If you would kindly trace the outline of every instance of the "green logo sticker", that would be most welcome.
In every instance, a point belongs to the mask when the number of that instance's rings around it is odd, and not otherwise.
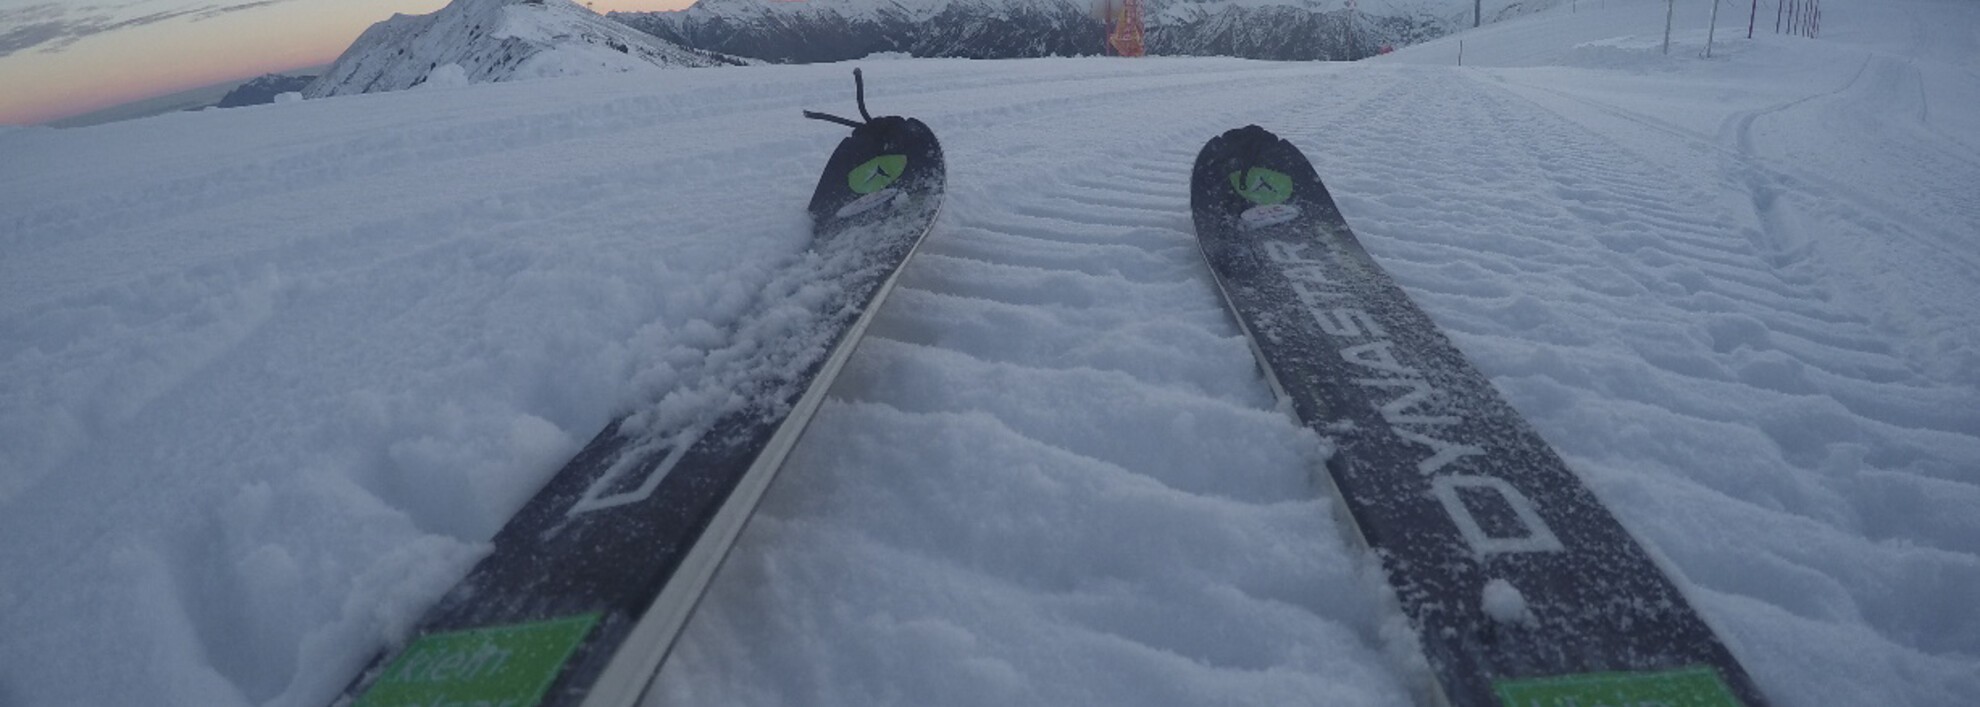
[[[1659,672],[1604,672],[1541,678],[1494,681],[1494,688],[1504,706],[1513,707],[1740,707],[1740,703],[1714,670],[1708,667],[1698,666]]]
[[[889,154],[879,156],[869,160],[852,169],[848,176],[849,187],[855,193],[864,195],[876,192],[888,186],[904,173],[907,165],[907,156],[903,154]]]
[[[577,646],[601,617],[597,612],[560,619],[432,634],[414,640],[356,702],[354,707],[404,707],[436,705],[481,705],[508,707],[531,707],[537,704]]]
[[[1236,191],[1247,200],[1260,205],[1273,205],[1286,201],[1292,195],[1292,180],[1288,175],[1272,170],[1260,167],[1253,167],[1246,170],[1232,172],[1230,176],[1231,183]]]

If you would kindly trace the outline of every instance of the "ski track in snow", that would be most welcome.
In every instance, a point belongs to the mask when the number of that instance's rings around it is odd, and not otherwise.
[[[809,704],[1073,702],[1088,690],[1110,702],[1295,701],[1325,691],[1346,704],[1393,704],[1407,698],[1384,675],[1379,604],[1305,474],[1320,463],[1318,444],[1271,407],[1243,340],[1214,296],[1187,220],[1187,173],[1196,147],[1223,119],[1187,123],[1113,148],[1119,160],[1038,160],[1024,146],[1045,119],[1106,123],[1108,105],[1150,101],[1161,89],[1093,93],[1082,81],[1033,85],[1025,102],[975,117],[946,116],[945,148],[953,155],[999,155],[1025,169],[995,170],[997,159],[953,160],[948,214],[914,261],[822,413],[816,439],[860,442],[803,444],[794,463],[808,472],[773,491],[721,579],[765,591],[712,591],[678,655],[660,677],[661,703],[728,700],[772,679]],[[761,630],[811,637],[786,655],[738,639]],[[711,686],[690,676],[740,660],[759,666]],[[919,573],[945,577],[930,583],[893,581]],[[844,619],[830,627],[804,627],[821,615]],[[1313,635],[1343,648],[1316,652]]]
[[[1416,677],[1376,573],[1343,541],[1331,503],[1309,482],[1326,446],[1276,407],[1204,267],[1187,216],[1188,168],[1204,139],[1251,121],[1285,135],[1310,155],[1368,248],[1687,588],[1777,705],[1967,705],[1980,693],[1980,477],[1980,344],[1975,139],[1956,68],[1776,39],[1737,46],[1716,63],[1658,58],[1637,39],[1575,48],[1585,67],[1487,68],[1407,65],[1442,48],[1356,66],[1197,59],[868,62],[872,108],[923,118],[943,141],[951,172],[943,214],[732,554],[656,683],[653,704],[1409,704]],[[721,69],[427,90],[152,119],[82,130],[0,132],[0,190],[0,649],[0,704],[319,705],[469,566],[510,511],[611,415],[676,391],[737,343],[729,331],[804,243],[802,203],[839,132],[798,119],[798,108],[847,111],[846,66]],[[1561,27],[1639,9],[1581,10]],[[1727,84],[1777,84],[1729,99]]]
[[[1836,299],[1805,264],[1810,248],[1782,241],[1784,227],[1761,209],[1726,208],[1717,190],[1750,188],[1760,160],[1682,136],[1623,144],[1471,73],[1408,68],[1343,87],[1340,74],[1316,70],[1295,89],[1250,90],[1242,98],[1318,159],[1369,246],[1684,580],[1693,582],[1705,607],[1736,615],[1758,603],[1766,630],[1720,619],[1750,663],[1782,667],[1810,658],[1853,666],[1816,680],[1762,680],[1767,691],[1792,704],[1820,704],[1833,694],[1937,704],[1969,690],[1977,625],[1962,598],[1980,577],[1969,460],[1980,457],[1969,389],[1949,388],[1892,342],[1892,327]],[[1105,164],[1030,175],[1000,198],[1011,203],[980,226],[965,195],[909,273],[864,354],[879,370],[855,369],[836,395],[893,411],[989,414],[1001,434],[1142,472],[1177,492],[1219,495],[1171,464],[1233,466],[1163,448],[1150,457],[1091,450],[1095,431],[1175,427],[1110,417],[1123,396],[1063,372],[1091,367],[1188,396],[1244,404],[1242,384],[1225,393],[1195,375],[1102,356],[1093,342],[1134,341],[1156,326],[1171,347],[1205,336],[1187,298],[1129,324],[1089,316],[1095,301],[1161,302],[1174,280],[1141,276],[1145,260],[1188,271],[1199,257],[1178,214],[1193,140],[1163,135],[1111,177]],[[799,519],[778,527],[745,581],[753,585],[816,585],[772,569],[789,555],[819,553],[850,540]],[[933,514],[965,513],[981,482],[948,475],[985,473],[855,456],[823,464],[848,475],[935,474],[972,493]],[[760,635],[727,626],[730,614],[777,614],[805,598],[770,589],[767,603],[730,607],[720,592],[707,610],[716,635]],[[1724,183],[1700,183],[1664,166],[1657,149],[1724,164]],[[1356,634],[1369,654],[1340,657],[1353,665],[1381,653],[1380,628],[1363,615],[1322,613]],[[958,654],[1008,656],[1022,675],[1050,673],[1024,646],[966,644]],[[835,674],[794,691],[832,704],[876,698],[876,694],[834,687]],[[744,662],[763,647],[731,644],[711,658],[690,652],[678,670]],[[831,611],[889,615],[908,599],[884,592]],[[989,701],[1069,699],[1029,683],[1026,691],[960,689]],[[1051,370],[1048,389],[1012,391],[1011,366]],[[1918,666],[1879,666],[1854,659],[1864,649],[1919,655]],[[1007,536],[1004,541],[1049,548],[1064,521]],[[1139,648],[1180,652],[1211,673],[1200,636],[1187,650],[1151,639]],[[808,511],[830,519],[860,516],[864,500]],[[1714,544],[1691,541],[1701,524],[1736,528]],[[1231,335],[1219,311],[1209,312],[1206,344]],[[928,559],[949,558],[978,541],[934,545]],[[1138,580],[1145,586],[1171,583],[1171,565]],[[954,699],[956,683],[909,696]],[[1262,679],[1246,699],[1282,698]],[[995,635],[995,626],[962,625],[964,636]],[[992,625],[1007,620],[1002,606],[980,611]],[[862,627],[803,630],[842,638]],[[672,702],[708,696],[676,685]],[[921,382],[915,356],[941,373]],[[1346,561],[1330,542],[1308,550]],[[1439,184],[1441,195],[1396,186]],[[948,391],[996,391],[987,400]],[[784,519],[775,495],[765,515]],[[1026,612],[1065,620],[1049,607]],[[770,678],[743,672],[741,685]]]

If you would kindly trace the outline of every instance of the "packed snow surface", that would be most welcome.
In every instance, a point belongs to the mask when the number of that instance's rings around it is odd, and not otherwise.
[[[950,166],[948,205],[657,679],[655,705],[1408,705],[1421,678],[1371,563],[1345,541],[1330,503],[1309,481],[1327,446],[1276,406],[1202,264],[1186,214],[1190,160],[1209,136],[1255,121],[1308,152],[1367,246],[1684,586],[1778,706],[1980,704],[1980,65],[1980,4],[1933,0],[1827,1],[1821,39],[1745,33],[1728,11],[1705,59],[1707,3],[1680,1],[1672,50],[1662,53],[1663,1],[1585,0],[1360,64],[1277,64],[1218,59],[867,62],[871,106],[924,119],[942,139]],[[451,87],[168,116],[80,129],[0,131],[0,705],[320,706],[472,564],[510,513],[610,418],[690,385],[781,270],[806,248],[805,199],[841,129],[798,117],[799,108],[849,111],[848,65],[716,68]]]

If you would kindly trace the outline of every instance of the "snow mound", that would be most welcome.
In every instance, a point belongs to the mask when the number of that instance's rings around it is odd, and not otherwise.
[[[307,98],[401,90],[425,84],[445,69],[444,79],[477,83],[640,70],[657,67],[698,67],[737,64],[738,60],[671,44],[605,18],[569,0],[455,0],[438,11],[423,15],[396,15],[365,30],[323,76],[302,91]]]
[[[1518,625],[1534,625],[1538,622],[1524,594],[1506,580],[1496,578],[1487,582],[1483,589],[1481,600],[1481,605],[1487,615],[1502,623]]]

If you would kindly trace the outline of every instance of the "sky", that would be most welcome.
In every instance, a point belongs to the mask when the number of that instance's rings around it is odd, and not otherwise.
[[[121,104],[233,80],[329,63],[366,28],[397,13],[424,14],[442,7],[447,0],[0,0],[0,124],[36,124]],[[693,0],[594,0],[585,4],[600,12],[679,9]]]

